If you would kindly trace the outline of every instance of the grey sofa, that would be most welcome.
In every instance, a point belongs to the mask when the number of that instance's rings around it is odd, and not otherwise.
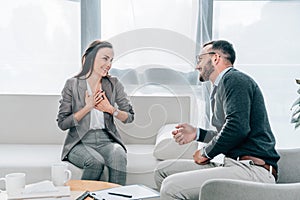
[[[278,150],[282,158],[279,161],[279,175],[278,179],[277,184],[268,184],[245,181],[235,180],[214,179],[206,181],[203,185],[200,191],[199,199],[202,200],[256,200],[260,199],[269,200],[300,200],[300,148],[295,149],[280,149]]]

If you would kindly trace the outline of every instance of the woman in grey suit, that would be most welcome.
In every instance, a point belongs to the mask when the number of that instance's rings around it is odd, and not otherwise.
[[[119,80],[115,77],[107,75],[111,67],[114,54],[112,45],[108,42],[96,40],[90,44],[82,57],[82,69],[80,73],[74,77],[67,80],[62,92],[62,97],[60,101],[59,111],[57,119],[58,125],[62,130],[69,130],[65,140],[61,159],[66,160],[83,169],[82,180],[100,180],[101,175],[105,165],[109,170],[109,181],[123,185],[126,183],[126,169],[127,161],[125,145],[123,143],[114,123],[114,119],[118,119],[124,123],[129,123],[133,121],[134,117],[133,109],[128,99],[123,86]]]

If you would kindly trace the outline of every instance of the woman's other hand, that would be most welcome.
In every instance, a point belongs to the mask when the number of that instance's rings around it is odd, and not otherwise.
[[[102,91],[98,94],[100,94],[100,97],[96,97],[96,96],[94,97],[96,101],[96,103],[95,108],[100,111],[105,112],[112,114],[113,114],[113,113],[115,109],[110,103],[107,98],[105,94],[105,91]]]

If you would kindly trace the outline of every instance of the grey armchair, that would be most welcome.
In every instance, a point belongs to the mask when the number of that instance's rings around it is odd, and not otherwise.
[[[260,199],[269,200],[300,200],[300,148],[296,149],[279,149],[278,151],[281,157],[278,164],[279,168],[279,174],[277,184],[269,184],[246,181],[235,180],[227,179],[212,179],[205,182],[200,190],[199,200],[256,200]]]

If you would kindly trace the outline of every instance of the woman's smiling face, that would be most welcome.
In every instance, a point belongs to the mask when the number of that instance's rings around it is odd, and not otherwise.
[[[112,65],[112,61],[113,59],[114,53],[112,48],[100,48],[97,53],[94,61],[93,72],[103,77],[107,75]]]

